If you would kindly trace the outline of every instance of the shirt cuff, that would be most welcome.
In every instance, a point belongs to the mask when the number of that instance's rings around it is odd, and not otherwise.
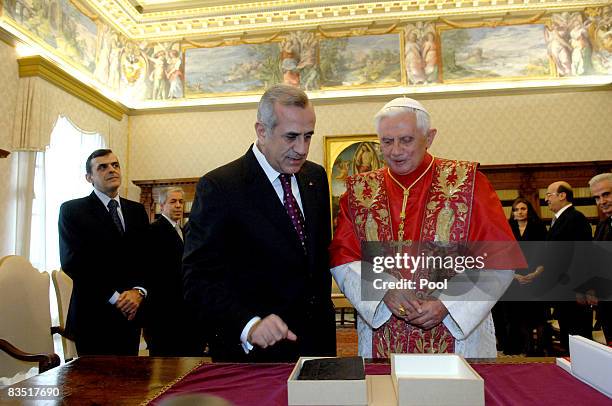
[[[248,334],[252,326],[256,323],[261,320],[261,318],[257,316],[255,316],[246,324],[242,331],[240,338],[242,347],[245,353],[246,354],[247,354],[254,348],[252,344],[248,342]]]
[[[141,290],[144,294],[144,298],[146,298],[148,294],[147,290],[144,288],[140,286],[134,286],[133,289]]]
[[[116,290],[108,301],[110,304],[115,305],[120,295]]]

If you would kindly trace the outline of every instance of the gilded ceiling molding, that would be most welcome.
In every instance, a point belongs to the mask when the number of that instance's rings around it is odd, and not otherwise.
[[[79,1],[77,0],[69,0],[72,5],[80,12],[90,19],[95,22],[98,18],[97,14],[93,13]]]
[[[96,90],[84,84],[73,77],[51,62],[40,56],[33,56],[23,57],[18,59],[19,73],[20,78],[27,77],[39,77],[49,82],[107,114],[118,121],[122,119],[123,115],[128,113],[128,108],[123,105],[108,98]]]
[[[252,40],[247,39],[242,37],[237,39],[229,39],[221,40],[214,42],[198,42],[183,38],[183,42],[198,48],[214,48],[222,46],[231,46],[247,44],[248,45],[252,45],[268,43],[276,39],[283,31],[279,31],[268,37],[262,39]]]
[[[327,31],[320,27],[317,27],[317,31],[325,38],[338,38],[354,36],[379,35],[388,34],[392,32],[398,27],[399,23],[393,23],[389,28],[383,29],[373,29],[366,27],[353,28],[337,33],[332,33]]]
[[[527,12],[553,13],[609,5],[610,0],[540,0],[536,2],[532,0],[416,0],[400,1],[356,2],[352,4],[336,4],[332,2],[299,0],[269,1],[257,6],[253,3],[155,12],[140,14],[128,0],[83,0],[129,37],[134,40],[167,40],[180,39],[185,37],[198,38],[241,35],[247,32],[251,34],[295,30],[308,30],[339,25],[370,25],[375,20],[377,24],[387,24],[400,21],[434,20],[440,18],[450,18],[454,20],[494,17],[501,17],[507,14],[522,16]]]
[[[536,22],[540,20],[546,13],[546,11],[543,11],[532,17],[523,19],[508,19],[509,16],[505,16],[497,19],[477,22],[471,23],[465,23],[455,22],[444,18],[440,18],[439,21],[451,27],[456,28],[479,28],[483,27],[494,28],[505,24],[510,23],[514,25],[523,24],[531,24]]]

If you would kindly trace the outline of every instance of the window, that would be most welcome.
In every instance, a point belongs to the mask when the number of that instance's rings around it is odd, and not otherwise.
[[[50,143],[45,152],[37,152],[34,179],[34,198],[33,202],[30,244],[30,260],[33,265],[42,272],[60,269],[58,231],[58,220],[60,204],[68,200],[85,196],[91,193],[92,187],[85,179],[85,160],[94,150],[107,147],[103,138],[99,133],[86,132],[76,127],[68,118],[60,116],[55,125],[50,138]]]

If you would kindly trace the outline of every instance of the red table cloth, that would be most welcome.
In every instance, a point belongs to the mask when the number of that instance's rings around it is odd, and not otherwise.
[[[612,405],[612,400],[589,386],[576,379],[556,365],[547,363],[499,364],[477,364],[470,364],[481,375],[485,382],[485,401],[487,405]],[[199,366],[152,401],[153,406],[171,395],[200,393],[219,396],[239,406],[287,406],[287,379],[293,368],[294,364],[236,364],[210,363]],[[366,375],[390,374],[389,364],[366,364]]]

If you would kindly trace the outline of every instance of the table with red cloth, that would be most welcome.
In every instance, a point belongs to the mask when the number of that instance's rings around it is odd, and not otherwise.
[[[485,401],[487,405],[612,405],[611,399],[576,379],[550,361],[537,363],[471,363],[472,367],[482,376],[485,382]],[[236,364],[212,363],[202,365],[154,399],[152,404],[156,404],[169,396],[190,393],[199,393],[219,396],[238,406],[250,406],[257,405],[278,406],[287,405],[287,379],[293,368],[294,364]],[[390,374],[390,364],[366,364],[366,375]]]
[[[105,356],[83,356],[71,362],[8,387],[0,388],[0,405],[110,405],[114,406],[125,405],[158,404],[172,395],[187,394],[203,394],[214,395],[224,398],[237,406],[271,406],[287,404],[287,379],[293,368],[294,364],[236,364],[210,363],[209,359],[197,358],[133,357]],[[554,364],[554,358],[503,358],[496,360],[469,360],[472,366],[485,380],[485,401],[489,405],[612,405],[612,400],[578,380]],[[366,363],[366,374],[390,374],[389,363]],[[39,388],[59,389],[57,396],[43,398],[27,397]]]

